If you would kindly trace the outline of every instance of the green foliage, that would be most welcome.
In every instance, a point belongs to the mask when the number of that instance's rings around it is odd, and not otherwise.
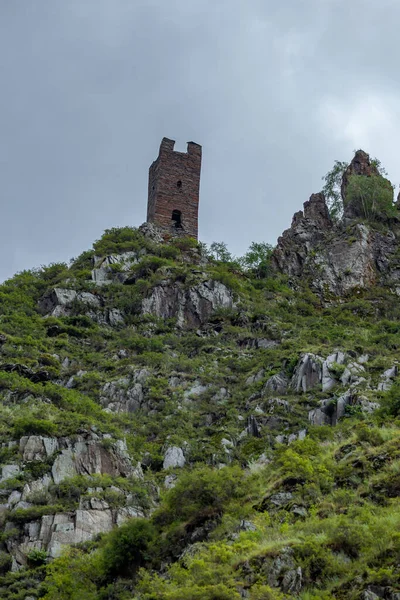
[[[118,575],[132,575],[147,561],[152,557],[148,550],[154,541],[156,534],[155,527],[148,521],[144,519],[132,519],[113,531],[108,537],[106,543],[101,549],[102,563],[102,567],[106,578],[111,580]]]
[[[140,250],[140,249],[149,245],[146,239],[136,228],[126,226],[128,227],[115,227],[110,229],[106,229],[101,238],[93,244],[94,253],[98,256],[104,256],[123,253],[123,252]]]
[[[270,261],[273,250],[273,246],[265,242],[252,242],[248,250],[240,260],[240,263],[247,269],[251,270],[257,279],[262,279],[268,276],[270,272]]]
[[[341,193],[341,187],[343,175],[349,164],[347,162],[335,160],[333,168],[322,178],[325,182],[324,186],[322,190],[326,199],[329,211],[333,219],[337,220],[342,216],[343,210],[343,203]]]
[[[229,251],[225,242],[213,242],[210,246],[210,252],[213,257],[218,261],[225,262],[233,262],[233,256]]]
[[[72,513],[79,507],[105,501],[119,520],[131,507],[148,517],[134,519],[49,561],[43,551],[29,552],[27,569],[11,574],[9,554],[0,554],[0,596],[6,600],[21,600],[30,595],[48,599],[139,600],[239,599],[244,588],[250,600],[283,600],[291,595],[268,585],[269,568],[288,547],[296,567],[302,567],[301,600],[354,600],[372,583],[395,589],[399,587],[400,468],[399,383],[386,392],[376,391],[382,372],[400,360],[400,307],[397,296],[386,288],[372,287],[325,304],[304,282],[294,291],[286,278],[269,270],[270,245],[254,242],[241,260],[235,260],[222,242],[214,247],[214,258],[205,264],[199,262],[204,249],[193,240],[178,238],[167,244],[154,244],[129,227],[110,230],[95,245],[96,254],[135,251],[139,261],[127,286],[116,282],[99,289],[105,309],[119,308],[127,320],[120,328],[97,323],[81,303],[69,317],[42,317],[37,311],[37,299],[54,285],[90,290],[86,282],[95,252],[84,253],[67,268],[65,263],[22,273],[0,286],[1,363],[27,365],[34,373],[46,368],[52,380],[38,383],[17,373],[0,371],[0,456],[2,464],[18,464],[21,473],[0,483],[4,503],[14,489],[21,491],[48,473],[58,453],[41,460],[23,461],[18,442],[24,435],[69,436],[71,444],[83,438],[96,440],[102,454],[102,470],[116,470],[116,440],[126,440],[133,466],[140,460],[145,479],[95,473],[77,476],[24,496],[33,506],[3,510],[0,543],[15,546],[21,542],[30,524],[55,513]],[[339,380],[346,366],[334,364],[329,369],[338,381],[335,389],[323,393],[319,387],[299,395],[289,386],[285,397],[265,394],[265,381],[282,371],[289,380],[302,352],[313,352],[325,358],[339,348],[352,360],[366,353],[365,376],[371,383],[361,391],[368,401],[382,403],[377,414],[362,414],[360,405],[351,406],[337,427],[310,426],[307,413],[323,400],[335,401],[345,390]],[[235,308],[216,311],[198,330],[177,329],[175,321],[140,315],[142,299],[164,277],[186,289],[208,277],[224,282],[235,294]],[[163,471],[164,451],[173,444],[183,448],[187,466]],[[107,402],[129,406],[132,412],[104,411]],[[261,437],[249,434],[249,418],[255,418]],[[307,429],[306,439],[289,443],[291,434]],[[73,375],[73,389],[64,387]],[[176,487],[166,490],[165,478]],[[284,572],[277,582],[282,587]]]
[[[348,204],[356,205],[366,219],[381,218],[386,218],[396,216],[396,209],[393,203],[393,189],[387,179],[379,175],[365,176],[351,175],[348,179],[348,184],[345,203]]]
[[[28,564],[33,567],[39,566],[45,564],[47,560],[47,552],[43,550],[36,549],[32,549],[27,555]]]
[[[345,203],[347,204],[351,203],[357,205],[366,219],[374,218],[378,216],[383,217],[391,217],[395,215],[395,210],[393,204],[393,188],[385,177],[387,174],[380,161],[376,158],[371,160],[371,165],[377,169],[378,175],[365,176],[353,175],[349,175]],[[323,190],[327,203],[330,214],[333,220],[339,220],[343,214],[343,200],[341,190],[343,176],[350,163],[336,160],[332,169],[322,178],[325,182]]]

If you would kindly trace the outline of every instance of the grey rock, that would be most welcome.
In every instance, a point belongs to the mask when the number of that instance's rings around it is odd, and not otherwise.
[[[268,568],[268,576],[267,574],[268,584],[272,587],[278,587],[285,593],[296,594],[300,593],[302,586],[302,572],[301,567],[297,567],[293,557],[293,549],[286,547],[281,550],[279,555],[274,559],[272,563]]]
[[[365,288],[377,283],[392,284],[394,291],[398,286],[400,275],[396,257],[396,248],[398,244],[395,233],[388,229],[385,233],[357,221],[360,215],[360,206],[353,202],[345,204],[344,218],[334,225],[330,219],[324,198],[322,194],[311,195],[310,201],[304,204],[304,212],[300,211],[295,214],[290,228],[283,233],[272,256],[272,267],[290,276],[296,286],[295,280],[310,278],[315,291],[323,297],[334,294],[340,296],[355,288]],[[361,163],[356,156],[343,180],[342,190],[345,195],[347,188],[347,179],[353,168],[362,176],[374,168],[365,152],[368,159],[363,160],[363,167],[358,167]]]
[[[39,311],[44,315],[51,315],[57,317],[71,315],[71,309],[76,301],[93,308],[99,308],[102,304],[101,299],[97,296],[88,292],[76,292],[75,290],[59,288],[54,288],[48,292],[39,300],[38,305]]]
[[[169,447],[166,451],[164,458],[163,467],[164,469],[173,468],[183,468],[186,462],[182,449],[178,447],[174,446],[173,447]]]
[[[22,496],[21,492],[20,492],[16,490],[12,491],[7,501],[7,507],[12,508],[21,500]]]
[[[285,375],[282,373],[274,375],[268,379],[264,386],[262,390],[262,396],[268,395],[281,394],[283,395],[287,393],[288,386],[289,382]]]
[[[251,521],[245,520],[241,520],[239,526],[240,531],[250,531],[252,532],[257,531],[257,527]]]
[[[272,414],[276,411],[282,410],[286,412],[290,412],[290,405],[288,401],[280,398],[270,398],[267,402],[268,407],[268,411],[271,415]]]
[[[2,476],[0,481],[2,482],[9,479],[16,477],[19,473],[20,469],[19,465],[13,464],[9,464],[11,465],[3,465],[2,468]]]
[[[265,375],[265,371],[264,369],[260,369],[257,373],[254,374],[249,376],[246,380],[246,382],[245,382],[247,386],[257,383],[263,379]]]
[[[192,328],[196,328],[206,323],[213,312],[218,308],[232,308],[234,305],[233,294],[225,285],[218,281],[210,280],[194,285],[188,289],[178,283],[167,280],[154,288],[149,296],[142,301],[142,314],[151,314],[164,319],[172,318],[176,318],[178,327],[188,326]]]
[[[164,480],[164,485],[166,489],[171,489],[176,486],[177,476],[174,474],[169,474],[171,475],[167,475]]]
[[[107,320],[109,324],[113,327],[116,327],[124,324],[124,318],[120,310],[115,308],[112,308],[108,310],[107,316]]]
[[[261,338],[257,340],[257,348],[262,349],[269,349],[275,347],[280,344],[276,341],[274,340],[264,339],[266,338]]]
[[[362,380],[366,381],[362,376],[365,372],[365,368],[360,364],[356,362],[350,362],[347,366],[341,377],[341,383],[345,386],[352,384],[358,385]]]
[[[221,444],[223,447],[225,452],[228,454],[230,453],[231,449],[233,449],[234,445],[232,441],[226,438],[222,438],[221,440]],[[247,435],[247,431],[246,429],[246,433]]]
[[[46,492],[52,482],[52,478],[48,475],[44,475],[42,478],[30,482],[25,484],[23,489],[22,496],[22,500],[29,501],[32,496],[36,494],[42,494]]]
[[[132,465],[126,451],[126,446],[122,440],[119,440],[107,448],[102,446],[101,442],[94,439],[88,440],[78,437],[77,441],[71,442],[67,439],[65,441],[66,446],[56,458],[52,467],[52,474],[55,484],[61,483],[64,479],[78,475],[103,474],[109,474],[115,476],[122,476],[135,475],[135,470]]]
[[[287,505],[293,498],[293,494],[290,492],[279,492],[279,493],[272,495],[269,499],[270,503],[280,508]]]
[[[398,367],[399,366],[395,365],[394,366],[386,370],[381,376],[381,380],[378,385],[378,390],[381,391],[386,391],[390,389],[392,387],[394,380],[398,375]]]
[[[344,364],[346,356],[343,352],[338,351],[328,356],[322,365],[322,391],[328,391],[334,387],[337,383],[336,377],[334,375],[331,371],[332,364]]]
[[[363,592],[362,596],[362,600],[380,600],[384,597],[383,596],[379,596],[372,591],[371,590],[367,590]]]
[[[109,412],[121,413],[138,411],[138,409],[149,410],[149,406],[146,402],[146,393],[145,384],[151,372],[146,369],[141,369],[134,372],[131,378],[125,377],[107,383],[103,386],[100,397],[100,404]]]
[[[260,438],[261,436],[260,430],[256,418],[252,415],[248,417],[248,419],[247,430],[248,434],[254,437]]]
[[[27,462],[37,460],[41,461],[55,453],[58,449],[58,442],[57,438],[49,438],[33,435],[31,436],[25,436],[20,439],[20,452],[22,455],[23,460]]]
[[[297,392],[307,392],[314,388],[322,382],[322,359],[314,354],[308,353],[301,357],[295,369],[290,386]]]
[[[310,422],[314,425],[328,425],[335,426],[340,418],[341,418],[345,415],[346,407],[349,405],[354,405],[359,403],[358,396],[350,389],[342,395],[335,401],[331,399],[322,400],[320,403],[320,407],[310,411],[308,416]]]
[[[209,388],[209,386],[201,383],[199,380],[196,380],[191,387],[184,391],[183,395],[183,399],[186,401],[199,396],[206,392]]]

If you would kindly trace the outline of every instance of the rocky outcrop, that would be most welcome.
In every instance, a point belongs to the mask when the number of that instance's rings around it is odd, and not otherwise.
[[[78,496],[80,506],[75,510],[46,514],[29,522],[28,517],[31,509],[34,515],[36,505],[57,505],[58,485],[77,475],[88,477],[87,482],[90,487],[91,476],[106,474],[112,477],[128,477],[132,479],[143,479],[143,474],[140,465],[133,466],[123,440],[112,441],[110,435],[99,436],[93,431],[70,438],[64,437],[56,438],[33,435],[22,437],[19,441],[19,450],[22,463],[2,466],[2,497],[6,496],[6,503],[0,505],[2,512],[6,511],[8,521],[5,526],[5,531],[10,532],[7,538],[7,548],[13,559],[14,571],[27,564],[27,555],[34,550],[45,550],[50,557],[58,556],[64,546],[89,540],[100,533],[109,531],[129,517],[143,516],[143,508],[138,504],[135,496],[114,486],[106,490],[100,487],[92,488],[88,487],[85,494]],[[49,472],[34,480],[28,479],[21,490],[12,490],[12,482],[16,476],[23,475],[32,462],[47,465]],[[22,529],[15,526],[14,520],[21,512],[24,517]],[[106,499],[105,493],[113,493],[114,500],[111,505]]]
[[[400,294],[400,261],[396,252],[400,232],[394,221],[378,228],[371,222],[359,222],[362,210],[357,199],[348,200],[346,196],[350,176],[376,176],[380,174],[365,152],[359,150],[343,175],[342,192],[344,203],[344,217],[339,223],[332,223],[323,194],[314,194],[304,205],[304,210],[295,214],[290,228],[281,235],[272,256],[272,267],[290,276],[295,284],[296,278],[309,281],[311,286],[322,296],[329,294],[340,296],[355,288],[365,288],[378,283],[390,284],[395,291]],[[388,189],[392,189],[389,181],[381,178]]]
[[[297,392],[307,392],[321,383],[322,377],[322,359],[313,354],[304,354],[301,358],[295,369],[291,383],[292,388]]]
[[[336,400],[334,399],[321,400],[319,408],[314,409],[309,412],[309,419],[312,425],[328,425],[335,426],[340,418],[344,416],[346,412],[346,407],[350,405],[354,406],[360,403],[357,394],[350,390],[349,390]]]
[[[125,252],[119,254],[109,255],[104,257],[96,256],[93,259],[92,279],[98,286],[107,285],[114,281],[124,283],[129,277],[133,267],[135,265],[139,262],[140,258],[146,254],[146,249],[144,248],[137,252],[133,251]]]
[[[394,366],[386,370],[381,376],[381,380],[378,384],[378,388],[376,388],[380,391],[385,391],[389,390],[392,386],[395,379],[398,376],[399,370],[397,365],[394,365]]]
[[[270,377],[266,382],[262,390],[262,396],[269,396],[278,394],[279,395],[283,395],[287,393],[289,382],[285,374],[283,373],[279,373]]]
[[[358,150],[343,175],[341,187],[341,194],[344,205],[344,219],[352,219],[362,217],[364,216],[363,208],[361,200],[357,198],[348,198],[349,178],[355,175],[365,177],[380,176],[380,174],[376,164],[375,164],[370,160],[370,156],[362,150]],[[382,177],[381,179],[386,185],[388,190],[392,191],[392,187],[390,182]]]
[[[71,315],[71,310],[76,303],[81,303],[86,306],[92,308],[100,308],[102,304],[101,299],[97,296],[88,292],[78,292],[72,289],[57,288],[53,288],[46,293],[39,301],[38,306],[40,312],[44,315],[49,315],[57,317]]]
[[[15,571],[21,566],[26,566],[29,553],[34,550],[44,550],[51,559],[60,555],[65,546],[80,543],[91,540],[99,534],[111,531],[116,525],[120,525],[128,518],[143,516],[143,512],[133,507],[113,509],[104,501],[92,499],[92,504],[103,507],[97,510],[89,509],[79,509],[74,512],[57,513],[43,516],[38,520],[28,522],[23,527],[22,537],[11,536],[7,541],[7,548],[13,558]]]
[[[151,372],[146,369],[141,369],[134,372],[133,377],[124,377],[117,380],[106,383],[103,387],[100,396],[100,404],[109,412],[121,413],[128,412],[134,412],[140,409],[147,411],[153,407],[146,398],[146,382]]]
[[[303,576],[301,567],[296,564],[293,549],[289,547],[283,547],[277,556],[256,556],[242,565],[241,570],[245,580],[250,585],[261,576],[272,588],[278,588],[285,594],[290,594],[290,597],[297,597],[302,588],[302,580]]]
[[[234,304],[233,294],[223,283],[213,280],[208,280],[191,286],[187,288],[178,282],[167,280],[153,288],[148,297],[142,301],[142,314],[151,314],[162,319],[176,318],[178,327],[187,327],[196,328],[206,323],[213,312],[219,308],[232,308]]]
[[[64,479],[78,475],[107,474],[114,476],[121,476],[125,477],[134,473],[134,469],[130,461],[125,444],[121,439],[107,447],[103,444],[101,440],[91,439],[87,440],[79,436],[77,440],[73,442],[67,438],[59,439],[59,445],[61,449],[61,453],[57,456],[52,466],[52,474],[54,482],[57,484],[61,483]]]
[[[122,314],[117,308],[104,309],[104,301],[101,296],[87,292],[78,292],[72,289],[54,288],[44,294],[38,303],[38,308],[40,313],[45,316],[64,317],[83,313],[94,321],[101,325],[119,326],[125,322]]]
[[[279,270],[291,276],[301,276],[303,272],[309,255],[316,245],[324,240],[326,233],[330,231],[332,227],[332,223],[326,203],[323,194],[313,194],[308,201],[304,203],[304,211],[299,211],[294,215],[290,229],[286,230],[278,240],[277,246],[273,253],[272,260],[273,265]]]

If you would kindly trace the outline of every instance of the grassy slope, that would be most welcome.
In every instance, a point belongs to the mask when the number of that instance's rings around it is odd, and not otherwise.
[[[350,415],[335,428],[310,428],[307,438],[285,447],[274,442],[276,434],[296,432],[307,426],[307,412],[324,396],[319,392],[288,396],[291,412],[277,411],[280,425],[273,432],[263,427],[261,438],[240,437],[249,415],[259,406],[268,413],[267,400],[257,396],[267,378],[284,368],[289,377],[302,351],[327,356],[334,348],[371,356],[366,366],[369,378],[376,384],[382,371],[400,358],[400,305],[388,289],[373,289],[347,298],[338,305],[324,306],[307,286],[293,293],[280,277],[259,279],[252,273],[242,274],[235,265],[211,263],[203,269],[237,292],[238,308],[216,314],[206,336],[176,330],[173,323],[137,316],[143,294],[168,274],[188,285],[199,277],[199,267],[186,262],[190,249],[183,244],[155,247],[127,228],[110,232],[94,247],[97,254],[136,249],[145,244],[150,253],[140,265],[136,285],[114,284],[101,290],[108,306],[123,309],[129,326],[118,329],[98,325],[82,314],[78,305],[76,317],[43,319],[36,310],[37,299],[55,284],[93,292],[89,278],[91,253],[85,253],[69,268],[59,265],[20,274],[0,287],[0,332],[5,333],[1,363],[20,363],[36,371],[46,368],[52,380],[38,384],[21,375],[0,370],[0,434],[4,443],[28,434],[72,435],[82,428],[94,427],[116,439],[125,438],[134,461],[147,456],[150,465],[142,484],[105,478],[76,478],[50,490],[50,496],[10,517],[16,529],[39,515],[75,508],[80,495],[94,485],[131,487],[144,506],[150,508],[166,475],[161,470],[164,446],[186,444],[190,462],[181,472],[175,489],[161,492],[159,507],[147,521],[135,520],[118,530],[69,553],[47,566],[43,556],[31,556],[32,568],[15,574],[7,573],[9,562],[4,551],[0,555],[2,597],[9,600],[33,597],[84,599],[236,599],[244,588],[252,600],[286,597],[268,587],[268,569],[283,549],[290,546],[292,559],[303,571],[303,587],[299,598],[356,598],[369,582],[396,588],[400,585],[398,520],[400,425],[396,421],[400,393],[397,385],[387,394],[364,390],[368,400],[382,400],[384,408],[374,416]],[[130,372],[133,366],[151,369],[149,396],[158,413],[119,415],[105,413],[98,404],[100,386]],[[182,402],[183,389],[173,390],[167,383],[171,374],[210,386],[203,395],[188,405]],[[50,466],[34,463],[5,488],[20,489],[24,483],[43,475]],[[252,349],[250,339],[261,336],[281,342],[270,350]],[[58,385],[57,380],[82,370],[87,372],[72,390]],[[192,532],[211,523],[208,539],[193,546]],[[293,495],[280,509],[269,498],[281,491]],[[2,446],[2,463],[12,462],[17,450]],[[246,387],[246,378],[264,368],[263,380]],[[229,457],[220,442],[224,437],[234,442]],[[241,531],[240,521],[251,521],[256,531]],[[230,391],[224,399],[214,397],[222,386]],[[263,453],[270,462],[264,466],[254,462]],[[181,560],[176,560],[189,542],[192,547]],[[60,367],[65,356],[73,363],[65,370]],[[51,326],[58,326],[58,336],[47,335]],[[127,358],[114,358],[121,348],[127,352]],[[332,399],[343,390],[333,389]]]

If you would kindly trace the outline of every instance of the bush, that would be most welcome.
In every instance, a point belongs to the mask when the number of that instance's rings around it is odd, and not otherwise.
[[[104,573],[107,579],[111,579],[117,576],[132,575],[146,562],[150,559],[150,554],[149,549],[155,537],[155,529],[153,525],[145,519],[132,519],[113,531],[107,538],[106,544],[102,549],[102,560]]]
[[[36,567],[45,564],[47,560],[47,552],[44,550],[37,549],[33,549],[27,554],[27,558],[28,564],[31,567]]]
[[[17,418],[14,423],[14,436],[17,438],[27,435],[32,435],[55,436],[57,432],[57,426],[54,422],[44,419],[37,419],[32,416],[28,415],[23,417]]]
[[[6,573],[11,569],[12,563],[12,559],[10,554],[6,552],[2,551],[0,551],[0,575],[4,575]]]

